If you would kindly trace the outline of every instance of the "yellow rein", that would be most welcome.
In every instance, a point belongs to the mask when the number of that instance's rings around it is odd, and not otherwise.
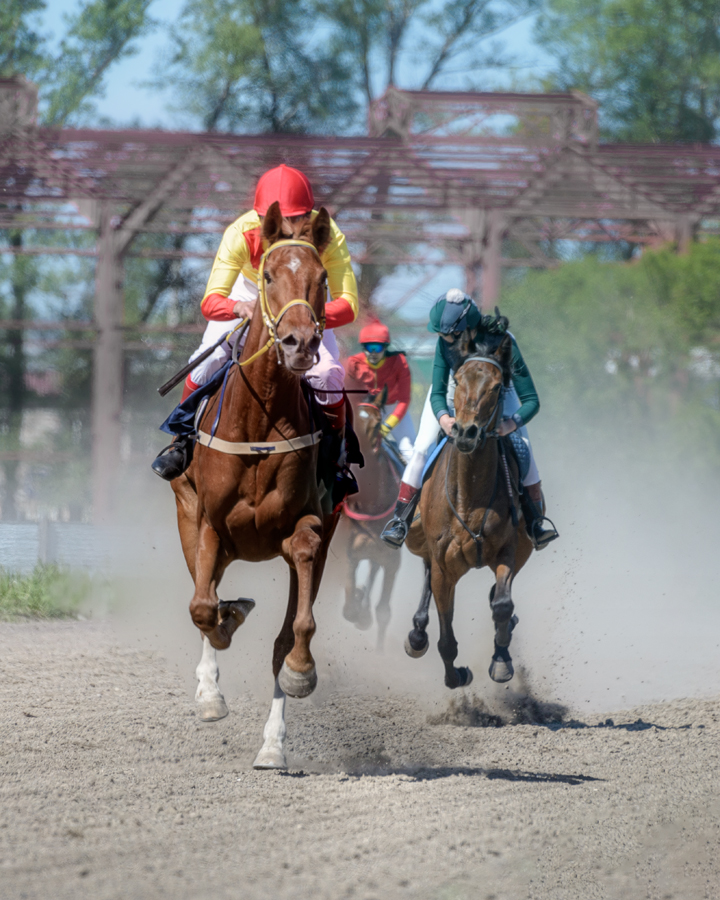
[[[264,275],[265,262],[270,253],[282,247],[293,246],[298,246],[311,249],[319,259],[320,255],[314,245],[307,241],[296,239],[285,239],[277,242],[270,246],[262,255],[258,272],[260,309],[263,321],[269,332],[268,341],[248,359],[237,363],[241,367],[245,367],[254,361],[270,349],[277,341],[277,328],[284,314],[291,308],[295,306],[305,306],[309,310],[317,332],[322,336],[325,325],[325,315],[319,321],[310,303],[303,299],[293,299],[283,306],[277,316],[273,316],[267,299]]]

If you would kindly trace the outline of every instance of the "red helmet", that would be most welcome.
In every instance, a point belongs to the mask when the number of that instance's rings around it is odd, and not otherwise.
[[[362,328],[359,335],[359,344],[374,343],[379,343],[390,344],[390,333],[388,328],[378,320],[374,320]]]
[[[306,176],[298,170],[283,164],[266,172],[260,177],[256,189],[254,201],[254,209],[260,215],[264,216],[273,202],[279,201],[281,214],[286,217],[308,214],[313,209],[314,199],[312,188]]]

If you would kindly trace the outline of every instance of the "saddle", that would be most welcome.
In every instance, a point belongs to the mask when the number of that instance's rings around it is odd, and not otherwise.
[[[322,429],[318,458],[317,475],[318,484],[324,485],[324,495],[331,499],[333,509],[347,496],[358,492],[358,486],[354,476],[348,467],[352,464],[365,465],[357,437],[352,427],[352,414],[349,408],[346,418],[344,446],[340,446],[339,433],[332,429],[329,422],[309,385],[303,380],[302,386],[311,421],[311,433]],[[162,432],[195,441],[197,437],[197,423],[203,410],[203,404],[221,388],[228,372],[234,364],[233,360],[228,360],[207,383],[199,387],[174,409],[160,427]],[[350,407],[346,397],[346,406]]]
[[[501,438],[514,457],[518,465],[519,481],[521,485],[529,470],[531,457],[527,444],[517,432],[513,432],[509,435]],[[430,476],[438,458],[448,440],[446,435],[440,434],[436,445],[428,458],[423,470],[422,479],[423,485]]]

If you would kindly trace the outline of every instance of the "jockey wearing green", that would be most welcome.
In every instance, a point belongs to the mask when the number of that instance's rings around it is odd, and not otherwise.
[[[438,426],[449,436],[455,420],[452,414],[452,401],[455,385],[452,375],[464,361],[459,351],[460,340],[466,332],[481,344],[485,337],[505,333],[508,319],[484,317],[471,298],[458,289],[452,289],[438,299],[431,311],[428,330],[439,334],[434,360],[432,384],[424,406],[412,457],[404,472],[394,515],[381,534],[382,539],[391,546],[402,547],[419,499],[423,473],[427,458],[437,439]],[[530,467],[524,479],[521,502],[528,533],[536,549],[542,549],[558,536],[554,528],[547,530],[544,526],[543,498],[540,479],[525,426],[538,412],[540,403],[532,378],[514,338],[512,334],[512,358],[513,370],[511,387],[503,390],[503,416],[498,427],[498,434],[503,437],[517,430],[530,452]]]

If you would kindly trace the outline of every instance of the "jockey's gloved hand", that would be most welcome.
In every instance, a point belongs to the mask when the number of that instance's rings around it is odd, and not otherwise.
[[[381,424],[380,429],[381,433],[384,438],[388,436],[392,430],[392,426],[386,421]]]
[[[233,315],[238,318],[252,318],[257,302],[257,300],[240,300],[235,303],[233,309]]]

